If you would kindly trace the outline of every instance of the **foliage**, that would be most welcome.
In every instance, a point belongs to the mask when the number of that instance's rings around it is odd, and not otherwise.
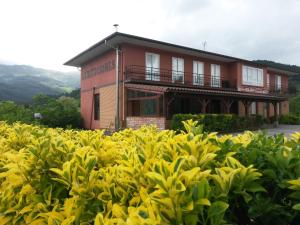
[[[34,123],[33,117],[33,113],[31,108],[23,106],[24,105],[18,105],[10,101],[6,101],[4,102],[0,102],[0,121],[7,121],[8,123],[12,123],[18,121],[25,123]]]
[[[69,97],[62,96],[57,99],[44,95],[38,95],[34,97],[34,104],[28,106],[18,105],[12,102],[0,102],[0,121],[6,121],[9,123],[17,122],[17,121],[29,124],[39,124],[44,125],[49,127],[74,128],[81,128],[82,121],[79,110],[79,100]],[[39,120],[34,118],[34,113],[42,113],[42,119]]]
[[[243,130],[256,129],[260,127],[263,121],[262,117],[259,115],[253,115],[249,117],[239,117],[233,114],[175,114],[172,118],[171,124],[171,128],[176,131],[185,129],[182,122],[191,119],[198,122],[198,124],[203,124],[204,131],[211,132],[229,132]]]
[[[286,115],[281,115],[279,118],[279,123],[282,124],[298,125],[300,125],[300,116],[292,115],[293,114],[290,114]]]
[[[278,118],[278,120],[280,124],[295,125],[299,125],[300,123],[300,116],[298,116],[294,114],[288,114],[286,115],[280,115]],[[270,121],[272,124],[275,120],[276,119],[275,116],[271,116],[273,117],[270,117]]]
[[[300,168],[300,133],[296,133],[290,140],[282,136],[270,137],[260,133],[256,134],[249,132],[235,136],[219,136],[215,133],[203,133],[201,126],[197,127],[195,122],[191,120],[183,123],[186,131],[177,134],[173,131],[159,131],[154,127],[144,127],[138,130],[127,129],[106,137],[103,131],[80,131],[45,128],[27,125],[1,123],[0,129],[0,224],[59,224],[63,225],[74,224],[149,224],[186,224],[223,225],[227,224],[260,225],[290,224],[298,216],[297,205],[300,201],[298,195],[290,196],[293,192],[288,180],[298,180]]]
[[[290,113],[294,114],[300,117],[300,94],[299,94],[295,96],[291,98],[290,97],[289,103]]]
[[[78,105],[78,101],[72,98],[63,96],[58,99],[54,99],[44,95],[38,95],[34,97],[34,111],[42,114],[41,124],[51,127],[60,127],[64,128],[68,127],[79,128],[81,127],[81,118]]]

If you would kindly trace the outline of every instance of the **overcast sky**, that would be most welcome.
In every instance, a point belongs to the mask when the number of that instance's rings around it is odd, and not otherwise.
[[[206,50],[248,59],[267,59],[290,64],[300,65],[300,0],[146,0],[37,0],[0,0],[0,62],[7,62],[21,64],[27,64],[39,67],[66,71],[75,69],[61,65],[66,61],[105,37],[114,32],[113,23],[120,23],[119,31],[122,32],[159,40],[201,49],[203,41],[208,41]]]

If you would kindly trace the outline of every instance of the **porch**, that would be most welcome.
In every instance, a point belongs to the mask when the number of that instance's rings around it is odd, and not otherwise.
[[[146,124],[155,124],[161,129],[165,129],[169,128],[170,122],[174,114],[182,113],[185,114],[203,114],[207,113],[218,114],[235,114],[241,116],[248,116],[251,114],[256,114],[257,110],[253,111],[253,103],[257,106],[257,104],[262,102],[264,105],[263,116],[269,120],[271,114],[270,112],[271,108],[273,113],[276,118],[281,112],[281,105],[280,103],[286,99],[285,97],[266,94],[251,93],[234,91],[214,90],[210,90],[198,88],[191,88],[167,86],[159,86],[140,84],[126,83],[126,127],[138,128],[140,126]]]

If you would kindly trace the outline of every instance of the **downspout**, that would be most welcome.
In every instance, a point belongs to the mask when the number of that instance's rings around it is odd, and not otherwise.
[[[119,114],[119,47],[117,46],[115,50],[116,52],[116,69],[115,67],[116,73],[116,107],[115,124],[115,131],[118,131],[119,129],[119,121],[120,123]]]
[[[93,114],[94,106],[94,99],[95,87],[93,87],[92,92],[92,102],[91,107],[90,122],[89,128],[91,131],[92,127],[91,129],[92,125]]]

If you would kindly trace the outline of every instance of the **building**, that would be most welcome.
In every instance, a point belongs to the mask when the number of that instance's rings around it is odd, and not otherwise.
[[[156,124],[160,129],[168,128],[172,115],[179,113],[232,113],[242,116],[253,114],[260,114],[267,118],[274,115],[287,114],[289,110],[287,94],[288,88],[288,76],[295,73],[273,68],[247,60],[200,50],[163,42],[122,33],[115,32],[65,63],[67,65],[81,68],[81,113],[84,120],[84,126],[88,129],[95,129],[100,128],[113,129],[119,126],[136,128],[144,124]]]

